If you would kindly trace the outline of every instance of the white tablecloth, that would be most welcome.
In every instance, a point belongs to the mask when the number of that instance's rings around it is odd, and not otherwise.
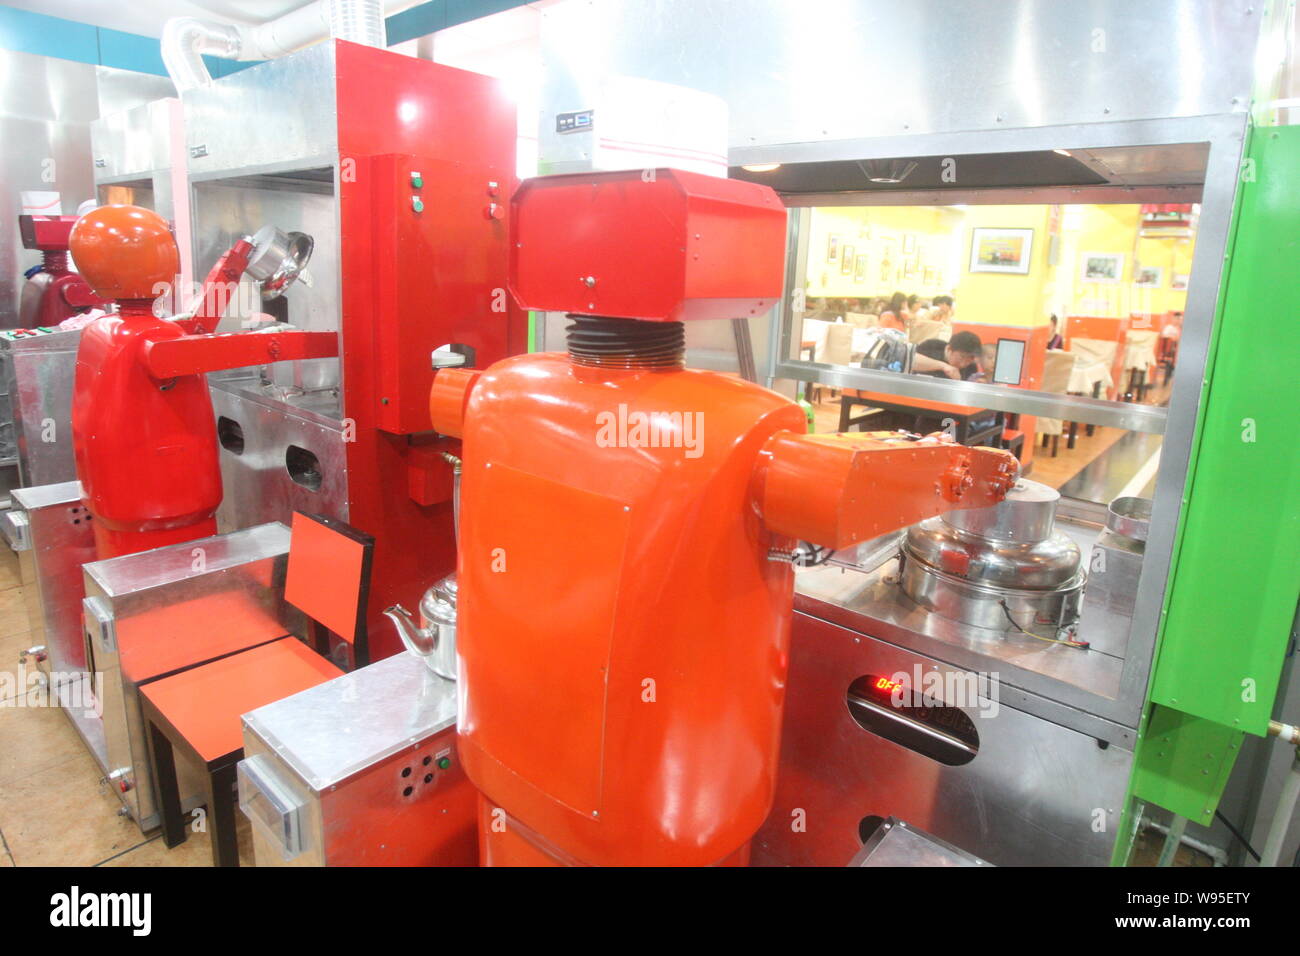
[[[1145,370],[1149,367],[1157,364],[1156,350],[1155,346],[1156,342],[1155,334],[1151,333],[1152,339],[1148,341],[1129,342],[1125,349],[1125,369],[1140,369]]]
[[[1101,392],[1104,396],[1106,390],[1113,386],[1113,381],[1108,364],[1080,354],[1075,361],[1074,367],[1071,372],[1068,391],[1072,393],[1091,395],[1095,384],[1100,383],[1102,387]]]

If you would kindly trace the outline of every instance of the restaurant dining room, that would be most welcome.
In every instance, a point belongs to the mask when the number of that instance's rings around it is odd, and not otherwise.
[[[876,369],[1140,405],[1166,405],[1171,392],[1196,235],[1198,203],[818,206],[797,210],[797,262],[803,282],[795,289],[799,359],[819,364]],[[871,390],[802,383],[801,395],[816,432],[904,430],[921,434],[944,431],[959,442],[1007,448],[1017,455],[1025,473],[1073,498],[1095,501],[1151,493],[1159,464],[1160,434]]]

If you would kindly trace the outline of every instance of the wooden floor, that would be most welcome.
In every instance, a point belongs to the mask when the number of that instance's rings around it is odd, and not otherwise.
[[[1085,427],[1080,425],[1075,449],[1067,449],[1067,434],[1061,434],[1056,457],[1052,457],[1051,450],[1042,448],[1040,435],[1034,451],[1029,475],[1035,480],[1054,488],[1060,488],[1108,451],[1129,432],[1122,429],[1106,427],[1096,427],[1092,436],[1087,436]],[[821,401],[814,404],[815,431],[819,433],[834,433],[839,427],[840,406],[838,397],[832,397],[830,390],[823,388],[820,393]],[[1167,404],[1170,388],[1166,384],[1149,390],[1145,403],[1158,405]],[[855,415],[862,411],[855,408]]]

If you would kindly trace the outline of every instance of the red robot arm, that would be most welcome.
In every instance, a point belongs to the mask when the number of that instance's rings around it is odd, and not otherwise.
[[[838,550],[953,509],[982,507],[1000,502],[1016,481],[1019,465],[1012,453],[991,448],[970,447],[935,439],[911,441],[884,433],[873,435],[813,435],[784,432],[771,437],[764,449],[761,467],[765,469],[761,506],[765,523],[772,531]]]
[[[254,247],[247,239],[240,239],[218,260],[203,281],[198,302],[191,316],[178,322],[187,333],[196,334],[211,333],[216,327],[229,303],[234,290],[248,266]]]

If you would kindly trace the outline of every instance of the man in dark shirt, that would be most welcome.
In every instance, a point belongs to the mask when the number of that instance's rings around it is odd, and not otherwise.
[[[978,336],[968,331],[956,332],[947,343],[937,338],[928,339],[917,345],[913,366],[915,372],[941,377],[968,379],[980,372],[978,361],[983,346]]]

